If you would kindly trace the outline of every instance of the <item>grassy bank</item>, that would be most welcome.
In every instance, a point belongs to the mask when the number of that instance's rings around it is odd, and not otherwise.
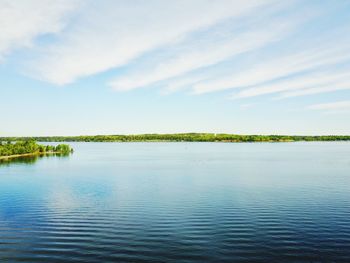
[[[34,153],[17,154],[6,156],[0,156],[0,160],[5,160],[21,157],[38,156],[42,155],[55,154],[63,154],[59,152],[46,152],[44,153],[36,152]]]

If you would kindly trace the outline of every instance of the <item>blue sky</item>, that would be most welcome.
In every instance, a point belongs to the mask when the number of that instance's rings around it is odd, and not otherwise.
[[[287,1],[179,0],[175,1],[153,0],[104,0],[100,1],[60,0],[0,0],[0,105],[1,117],[0,136],[109,134],[196,132],[215,132],[253,134],[350,134],[350,1]]]

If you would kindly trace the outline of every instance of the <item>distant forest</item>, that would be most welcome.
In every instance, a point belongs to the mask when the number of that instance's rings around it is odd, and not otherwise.
[[[342,136],[335,135],[319,136],[300,136],[278,135],[247,135],[225,134],[203,133],[182,133],[178,134],[151,134],[129,135],[107,135],[85,136],[62,136],[40,137],[0,137],[0,141],[19,141],[32,140],[44,142],[284,142],[307,141],[350,141],[350,135]]]

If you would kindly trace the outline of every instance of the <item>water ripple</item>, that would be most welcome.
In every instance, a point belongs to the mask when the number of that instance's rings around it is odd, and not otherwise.
[[[0,262],[184,262],[350,262],[350,166],[344,164],[350,153],[349,143],[342,147],[336,144],[330,154],[322,150],[322,145],[311,148],[302,144],[273,144],[268,147],[260,144],[246,145],[224,145],[206,144],[187,146],[188,156],[182,160],[182,144],[174,144],[165,150],[156,144],[103,144],[78,145],[73,147],[78,151],[71,159],[55,163],[55,171],[51,170],[52,164],[50,158],[37,161],[31,170],[20,165],[6,167],[0,170]],[[103,151],[111,158],[121,157],[124,162],[105,163]],[[139,159],[128,159],[122,154],[131,150],[138,153]],[[269,162],[262,165],[261,157],[262,152]],[[208,160],[200,166],[192,166],[201,160]],[[90,147],[79,155],[79,149]],[[94,155],[96,148],[101,155]],[[148,160],[157,160],[156,165]],[[305,160],[299,156],[309,156]]]

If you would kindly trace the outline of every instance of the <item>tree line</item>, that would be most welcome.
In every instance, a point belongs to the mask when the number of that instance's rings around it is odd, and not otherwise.
[[[18,141],[23,140],[28,140],[30,139],[43,142],[150,142],[154,141],[173,142],[283,142],[306,141],[350,141],[350,136],[346,135],[343,136],[337,135],[309,136],[276,135],[247,135],[225,134],[203,133],[181,133],[179,134],[150,134],[128,135],[107,135],[85,136],[62,136],[40,137],[6,137],[0,138],[0,140]]]

